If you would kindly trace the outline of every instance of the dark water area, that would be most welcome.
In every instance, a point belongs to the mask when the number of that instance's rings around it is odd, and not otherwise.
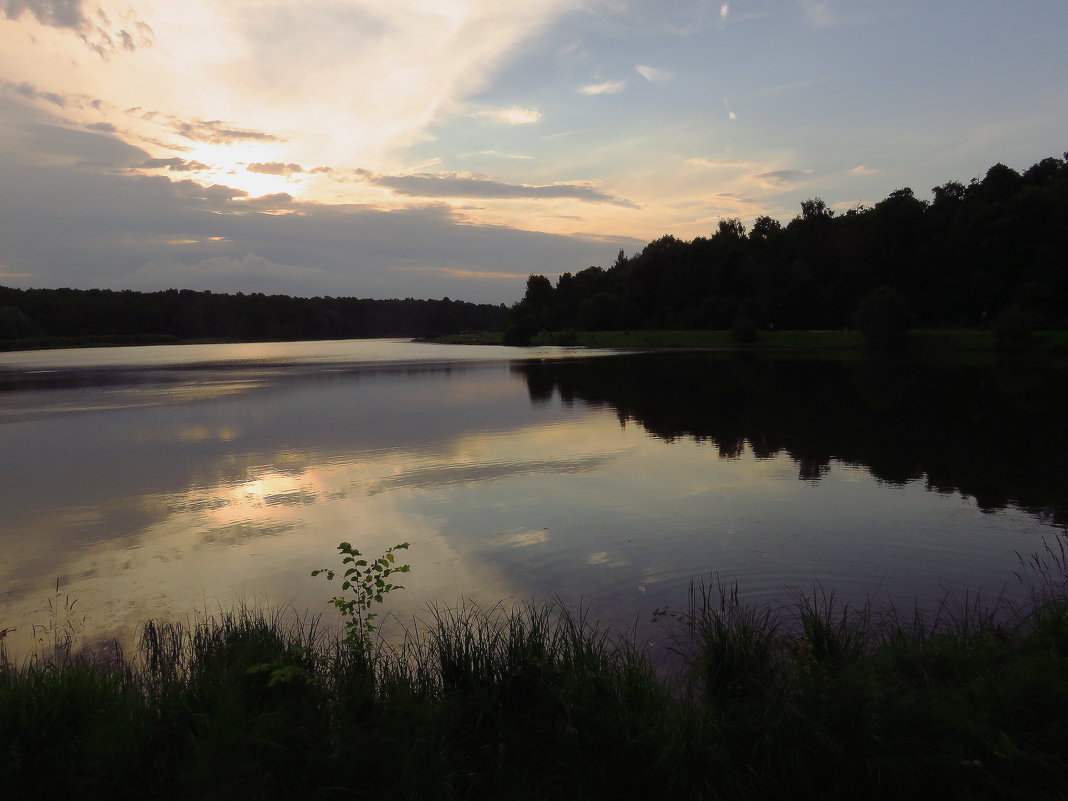
[[[835,461],[861,467],[881,482],[901,486],[921,479],[928,490],[972,497],[984,512],[1015,507],[1063,526],[1068,520],[1068,370],[1008,362],[985,365],[926,364],[895,360],[839,361],[728,354],[650,354],[585,363],[543,362],[515,366],[526,379],[533,402],[548,402],[556,395],[563,401],[606,406],[666,441],[687,438],[715,445],[721,458],[736,458],[748,448],[758,460],[785,453],[797,463],[799,480],[818,481]]]
[[[17,627],[7,640],[12,648],[32,648],[59,581],[63,601],[76,598],[80,636],[129,638],[148,617],[178,618],[244,603],[325,612],[336,588],[308,575],[314,568],[334,566],[337,543],[347,539],[369,554],[409,540],[411,572],[389,607],[401,620],[433,603],[520,601],[555,597],[608,623],[654,639],[653,609],[686,604],[690,581],[737,581],[744,600],[785,601],[820,584],[847,600],[936,608],[949,592],[1027,598],[1027,575],[1020,560],[1065,536],[1068,372],[1034,365],[966,365],[806,358],[797,354],[631,353],[434,346],[379,340],[0,354],[0,628]]]

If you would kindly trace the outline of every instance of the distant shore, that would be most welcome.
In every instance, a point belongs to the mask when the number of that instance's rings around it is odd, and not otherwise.
[[[728,330],[637,330],[632,331],[581,331],[543,332],[533,337],[531,345],[571,345],[579,347],[645,349],[704,348],[738,350],[865,350],[864,336],[859,331],[760,331],[751,343],[736,342]],[[911,349],[926,352],[973,351],[994,352],[999,348],[995,335],[987,330],[964,329],[960,330],[917,330],[909,333],[904,344]],[[426,340],[445,344],[502,345],[502,334],[498,332],[475,332],[442,336]],[[1041,352],[1068,352],[1068,331],[1047,331],[1037,333],[1031,350]]]

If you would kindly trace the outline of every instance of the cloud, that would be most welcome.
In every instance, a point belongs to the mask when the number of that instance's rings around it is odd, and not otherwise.
[[[720,5],[719,13],[720,19],[725,23],[728,19],[730,11],[730,6],[729,2],[725,2]]]
[[[840,19],[832,9],[829,0],[799,0],[799,3],[809,24],[815,27],[829,27],[834,26],[840,23]]]
[[[138,166],[144,169],[156,169],[165,168],[172,171],[182,172],[185,171],[200,171],[210,169],[207,165],[197,161],[187,161],[177,157],[170,158],[153,158],[147,160]]]
[[[629,237],[590,238],[539,233],[502,225],[472,225],[444,204],[422,204],[393,211],[355,205],[331,205],[302,202],[281,194],[250,198],[240,189],[219,185],[209,187],[165,175],[78,171],[31,164],[0,148],[0,260],[10,273],[32,274],[32,278],[10,278],[15,285],[156,289],[181,288],[252,292],[370,297],[460,297],[473,301],[512,302],[521,296],[529,272],[556,274],[610,261],[622,246],[631,251],[643,244]]]
[[[116,167],[134,167],[145,161],[149,156],[144,150],[125,143],[115,137],[99,133],[76,130],[48,124],[30,124],[21,128],[26,140],[32,143],[35,154],[50,156],[52,161],[57,157],[77,166]]]
[[[521,160],[528,160],[534,157],[528,155],[502,152],[496,150],[491,149],[457,154],[457,158],[464,160],[477,157],[488,157]]]
[[[664,84],[671,80],[673,74],[669,71],[639,64],[634,67],[635,71],[650,83],[659,84]]]
[[[583,85],[578,91],[582,94],[594,96],[596,95],[615,94],[622,92],[625,87],[625,81],[617,81]]]
[[[40,90],[28,82],[23,82],[17,85],[13,84],[6,84],[18,94],[30,100],[41,99],[58,107],[63,108],[67,106],[67,99],[59,94]]]
[[[251,208],[266,211],[271,211],[290,206],[294,203],[294,198],[290,193],[280,192],[260,196],[242,201],[242,205],[247,208]]]
[[[866,165],[860,165],[849,170],[849,173],[853,175],[863,176],[880,174],[883,172],[881,169],[870,167]]]
[[[471,115],[476,118],[485,119],[498,124],[521,125],[537,123],[542,117],[541,112],[535,108],[526,108],[514,106],[506,108],[481,111]]]
[[[192,121],[173,120],[170,127],[181,135],[190,140],[214,144],[230,144],[242,141],[260,141],[265,142],[284,141],[280,137],[260,131],[239,128],[233,127],[219,120],[204,120],[196,119]]]
[[[79,30],[85,27],[88,23],[81,9],[81,0],[6,0],[3,4],[3,12],[8,19],[15,20],[19,19],[24,13],[29,12],[40,24],[52,27]]]
[[[166,188],[171,191],[176,199],[184,200],[207,201],[215,205],[223,204],[236,198],[244,198],[248,196],[247,192],[243,190],[218,184],[205,187],[191,180],[171,181],[165,178],[156,179],[168,182]],[[164,188],[165,185],[157,184],[157,188]]]
[[[90,16],[84,12],[82,0],[0,0],[0,7],[7,19],[18,20],[28,12],[40,25],[75,32],[85,45],[105,60],[120,49],[129,52],[153,45],[154,30],[147,23],[133,16],[133,12],[128,10],[123,16],[123,27],[116,28],[103,9],[98,6]]]
[[[727,192],[721,192],[715,194],[713,197],[730,200],[734,200],[743,203],[750,204],[760,202],[755,198],[745,196],[737,193]]]
[[[543,185],[510,184],[482,177],[453,173],[423,173],[393,176],[371,176],[367,171],[363,171],[370,183],[387,188],[397,194],[416,197],[451,197],[511,199],[520,198],[535,199],[558,198],[570,198],[595,203],[605,203],[631,208],[638,208],[631,201],[613,196],[585,183],[559,183]]]
[[[270,162],[272,163],[252,163],[247,165],[247,171],[255,173],[282,176],[287,176],[296,173],[302,173],[306,171],[298,164],[292,163]]]
[[[722,158],[694,157],[686,160],[686,163],[698,166],[711,167],[716,168],[720,167],[727,168],[745,168],[753,166],[754,162],[746,160],[742,160]]]
[[[786,189],[791,187],[794,183],[808,175],[812,174],[813,170],[798,170],[783,169],[779,170],[773,170],[755,174],[750,177],[757,181],[763,188],[770,189]]]
[[[117,129],[115,125],[107,122],[95,122],[93,123],[87,123],[85,126],[87,129],[103,133],[116,133]]]

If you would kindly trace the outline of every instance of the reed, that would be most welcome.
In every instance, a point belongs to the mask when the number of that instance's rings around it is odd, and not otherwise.
[[[183,623],[149,621],[135,653],[70,651],[63,659],[40,659],[0,669],[0,759],[10,797],[155,798],[597,799],[606,798],[785,799],[789,798],[1061,798],[1068,774],[1068,613],[1061,551],[1050,550],[1033,567],[1049,579],[1026,608],[988,607],[974,595],[948,602],[934,618],[897,610],[847,606],[820,586],[777,607],[746,604],[733,584],[694,585],[682,611],[663,615],[674,632],[675,671],[665,672],[663,656],[636,648],[630,639],[598,624],[588,609],[568,610],[556,603],[432,608],[396,639],[358,648],[323,627],[318,617],[242,608]]]

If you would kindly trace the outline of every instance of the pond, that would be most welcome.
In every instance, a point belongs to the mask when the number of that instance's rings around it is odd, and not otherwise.
[[[128,640],[146,618],[182,619],[243,604],[320,612],[337,588],[308,573],[337,564],[336,544],[345,539],[371,555],[408,540],[406,589],[390,597],[391,611],[404,620],[435,602],[448,605],[464,598],[485,602],[554,598],[644,638],[658,636],[648,621],[655,608],[685,606],[690,581],[737,581],[744,600],[783,600],[821,584],[846,600],[935,610],[948,592],[1026,597],[1019,560],[1062,538],[1068,515],[1067,375],[1060,370],[1014,365],[934,365],[779,354],[635,353],[431,345],[392,340],[146,347],[0,354],[0,510],[0,628],[18,627],[7,637],[11,653],[26,653],[45,625],[68,622],[86,642],[104,636]]]

